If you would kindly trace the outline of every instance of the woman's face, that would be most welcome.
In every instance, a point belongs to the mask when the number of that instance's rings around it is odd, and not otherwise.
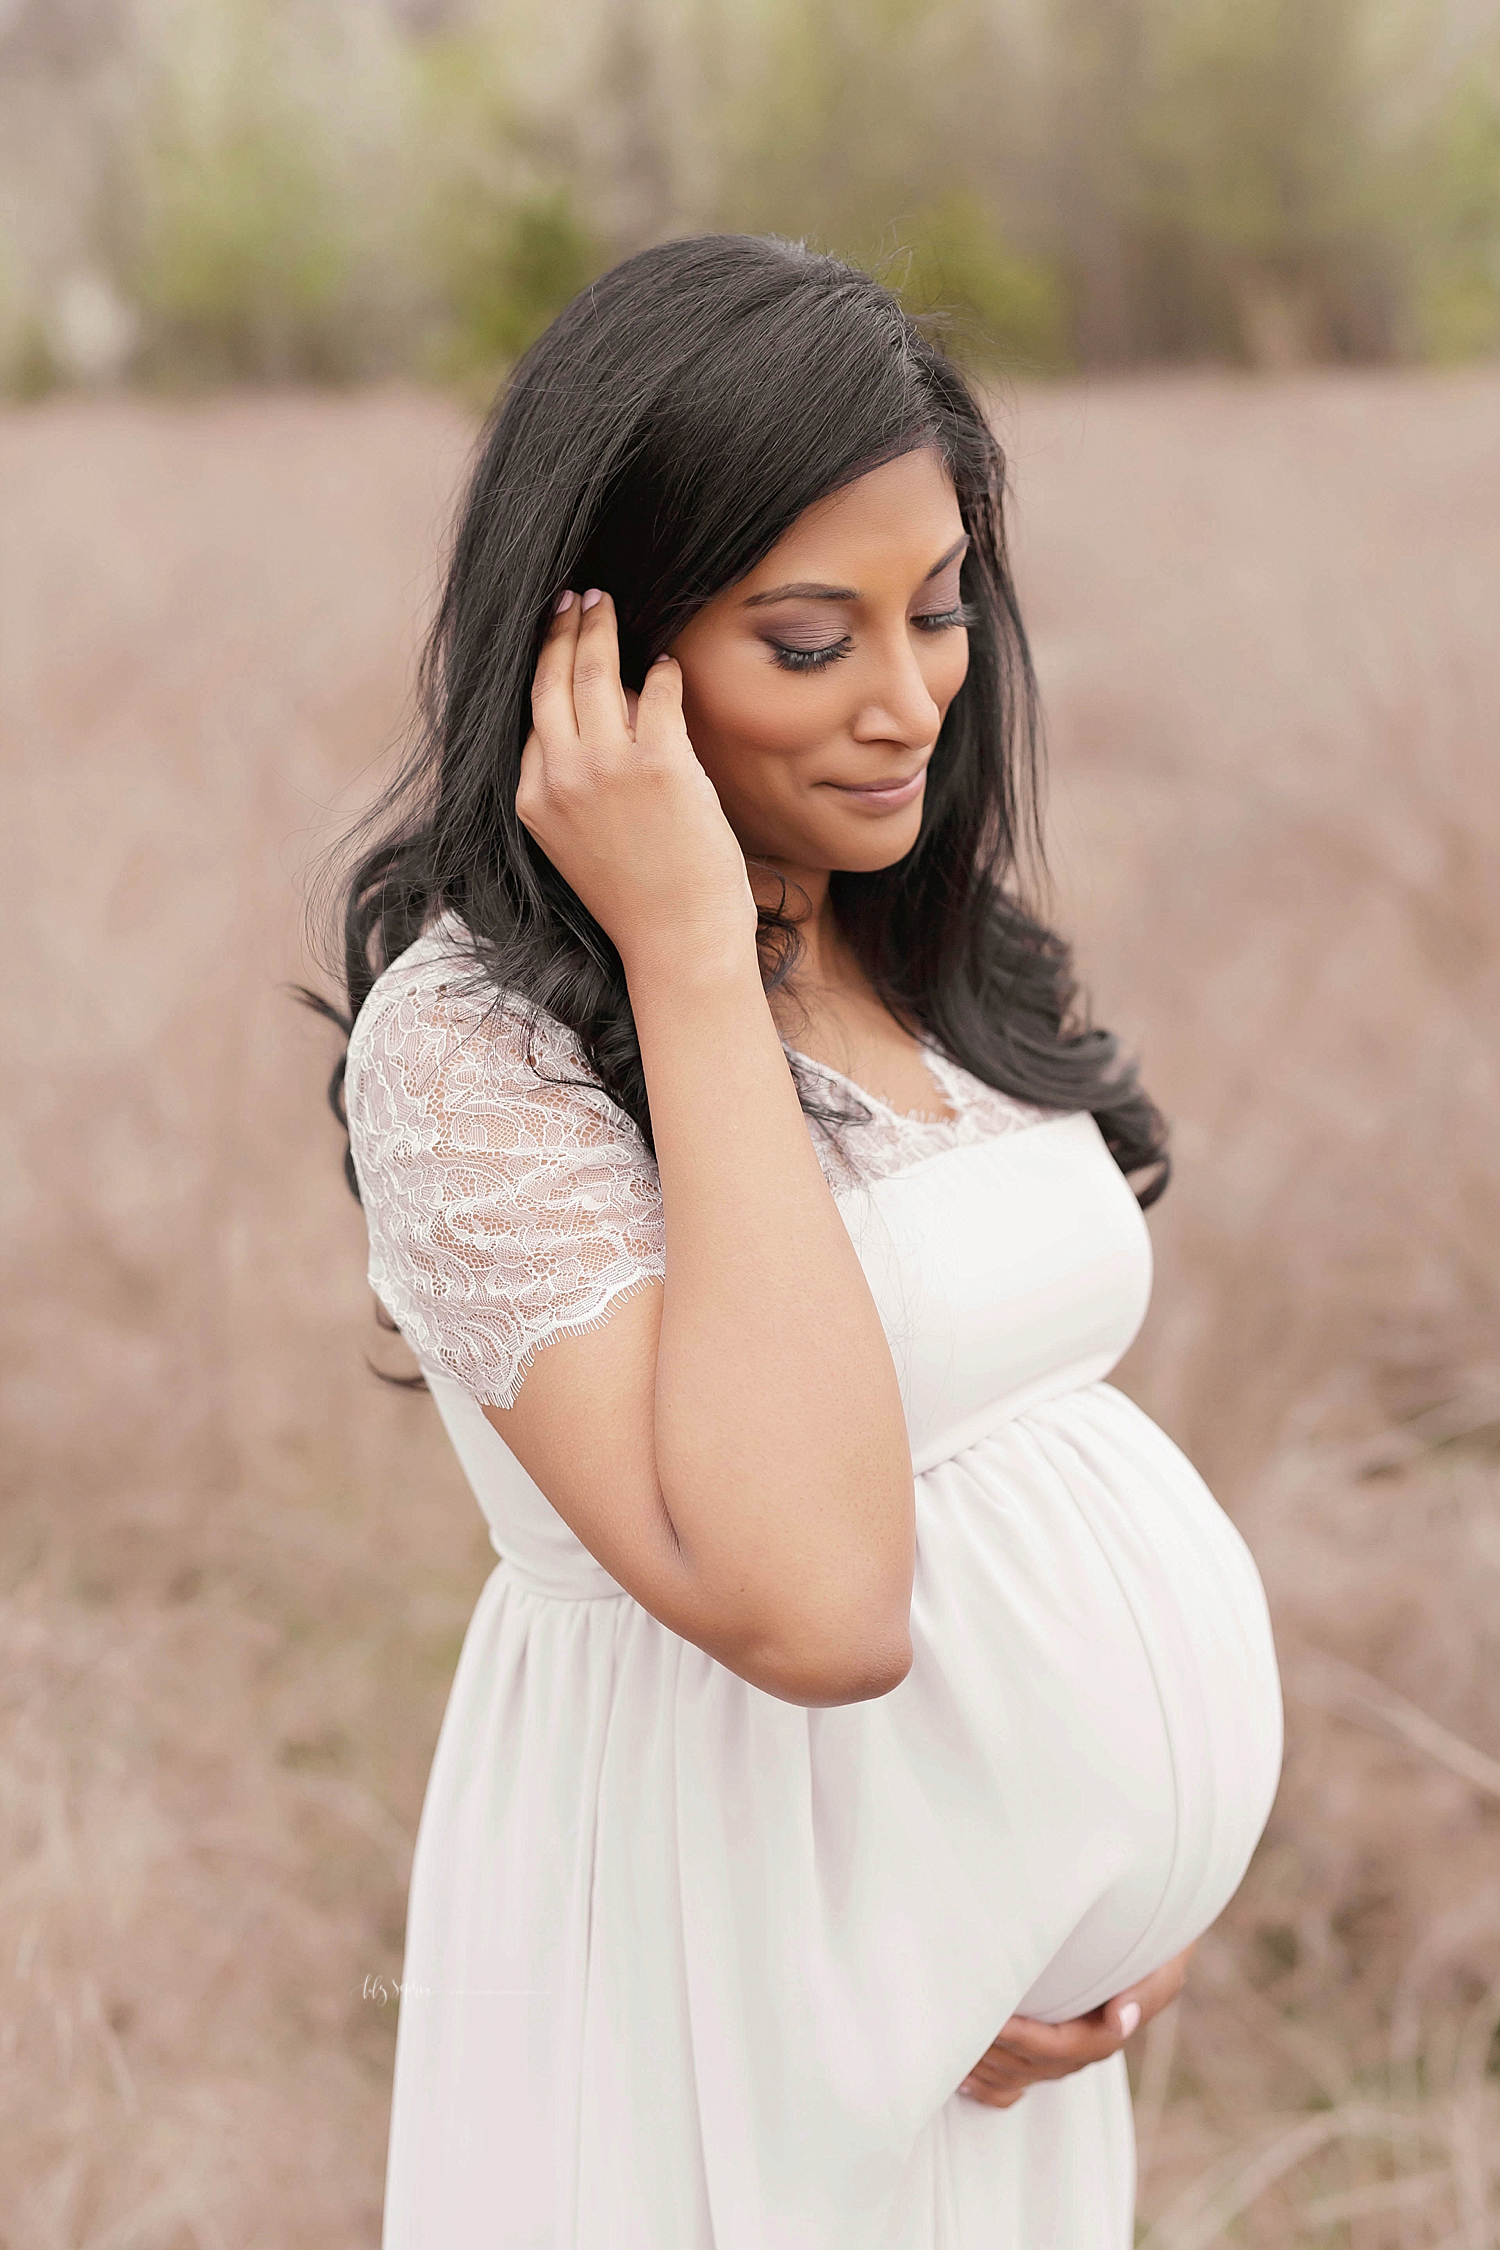
[[[682,667],[688,733],[746,855],[809,870],[874,870],[893,864],[913,848],[920,828],[926,768],[948,707],[966,676],[969,646],[960,608],[959,573],[967,543],[953,486],[937,452],[923,448],[882,465],[805,511],[751,574],[710,600],[678,636],[670,651]]]

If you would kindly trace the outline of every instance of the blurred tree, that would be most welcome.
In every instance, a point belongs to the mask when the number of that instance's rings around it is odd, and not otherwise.
[[[675,190],[674,135],[661,62],[665,39],[656,32],[640,0],[608,0],[589,95],[589,132],[606,155],[605,177],[598,183],[612,238],[622,252],[641,247],[670,231],[680,214]],[[687,33],[691,26],[677,22],[671,30]]]
[[[117,281],[122,218],[132,201],[118,161],[119,122],[140,104],[145,80],[136,15],[129,0],[4,0],[0,7],[0,386],[20,396],[38,395],[73,373],[55,347],[78,326],[67,314],[91,288],[102,303]],[[121,335],[130,320],[128,307],[120,306]],[[121,372],[129,358],[126,351],[116,361]]]
[[[956,347],[984,361],[1018,357],[1035,367],[1057,367],[1067,359],[1065,301],[1049,252],[1051,229],[1034,185],[1038,63],[1021,11],[972,0],[807,0],[771,9],[761,69],[741,86],[729,113],[729,151],[721,208],[724,223],[805,238],[877,270],[917,311],[947,313]]]
[[[1139,123],[1139,217],[1150,270],[1147,342],[1158,350],[1230,347],[1257,366],[1287,366],[1323,358],[1385,356],[1395,344],[1395,270],[1382,217],[1386,160],[1373,131],[1375,106],[1365,37],[1371,12],[1365,0],[1154,0]]]
[[[1491,57],[1472,64],[1418,136],[1401,173],[1400,229],[1409,276],[1416,353],[1445,363],[1500,349],[1500,71]]]
[[[1086,365],[1120,365],[1141,357],[1139,125],[1143,96],[1148,0],[1046,0],[1046,134],[1039,160],[1068,285],[1075,351]]]
[[[1040,259],[1023,257],[1009,248],[996,222],[975,197],[958,190],[912,220],[905,230],[909,246],[905,256],[890,260],[884,276],[915,313],[941,313],[948,329],[947,342],[957,355],[987,367],[1002,364],[1032,372],[1054,372],[1067,361],[1065,298],[1056,272]]]
[[[905,217],[961,187],[984,197],[1007,113],[1009,74],[1002,68],[1003,42],[983,6],[964,0],[807,0],[805,4],[770,8],[761,70],[740,89],[738,195],[747,208],[789,234],[807,233],[870,249],[893,247]]]
[[[488,385],[607,260],[577,207],[565,139],[560,147],[546,120],[516,100],[505,46],[471,25],[430,40],[417,57],[420,88],[415,134],[425,163],[414,166],[423,199],[421,237],[435,313],[428,354],[437,372]]]
[[[290,118],[272,125],[263,119],[237,125],[207,146],[165,134],[156,146],[146,240],[133,276],[158,365],[212,379],[326,377],[351,373],[337,315],[352,253],[307,136]]]
[[[467,230],[458,256],[449,268],[445,293],[451,326],[442,358],[453,372],[488,375],[515,359],[605,264],[596,241],[576,213],[570,191],[564,187],[526,197],[511,206],[496,205]]]
[[[307,0],[178,0],[172,16],[173,40],[159,56],[150,100],[136,133],[134,241],[126,261],[131,290],[145,317],[144,359],[149,372],[202,379],[351,378],[388,364],[395,336],[408,327],[408,251],[400,236],[401,187],[389,159],[399,135],[400,90],[392,47],[357,7],[334,8]]]

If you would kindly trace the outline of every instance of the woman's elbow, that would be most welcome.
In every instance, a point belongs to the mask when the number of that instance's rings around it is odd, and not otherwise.
[[[808,1708],[836,1707],[877,1699],[890,1693],[904,1681],[912,1667],[913,1651],[909,1628],[904,1619],[899,1625],[846,1639],[826,1636],[797,1649],[764,1649],[744,1671],[745,1678],[780,1700]]]

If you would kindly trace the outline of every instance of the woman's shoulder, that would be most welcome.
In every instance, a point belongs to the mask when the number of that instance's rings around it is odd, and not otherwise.
[[[371,1285],[423,1363],[457,1379],[483,1401],[511,1404],[524,1366],[542,1343],[593,1324],[617,1296],[664,1271],[664,1226],[654,1163],[636,1126],[593,1081],[577,1037],[550,1015],[495,987],[477,964],[462,928],[448,923],[428,929],[379,976],[356,1020],[346,1067],[346,1106],[352,1155],[369,1234]]]
[[[526,1208],[563,1206],[580,1197],[606,1212],[629,1213],[632,1229],[660,1203],[654,1160],[636,1124],[599,1085],[576,1034],[523,997],[498,990],[476,961],[463,926],[445,917],[392,962],[377,980],[359,1013],[348,1048],[344,1092],[352,1159],[368,1217],[374,1227],[415,1199],[435,1207],[474,1198]]]
[[[352,1121],[364,1098],[378,1087],[397,1085],[407,1100],[452,1099],[457,1075],[469,1099],[527,1093],[543,1086],[572,1090],[586,1106],[606,1097],[587,1081],[590,1074],[577,1036],[546,1011],[495,986],[476,959],[465,928],[452,913],[436,918],[377,978],[358,1015],[349,1040],[345,1086]]]

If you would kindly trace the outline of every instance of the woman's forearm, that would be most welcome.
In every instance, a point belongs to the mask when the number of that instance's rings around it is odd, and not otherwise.
[[[655,1445],[661,1493],[686,1570],[739,1617],[753,1662],[794,1675],[868,1655],[874,1693],[905,1671],[913,1550],[913,1481],[903,1411],[888,1345],[854,1247],[819,1166],[751,949],[712,944],[695,955],[636,956],[626,964],[649,1094],[665,1218],[666,1270],[655,1387]]]

